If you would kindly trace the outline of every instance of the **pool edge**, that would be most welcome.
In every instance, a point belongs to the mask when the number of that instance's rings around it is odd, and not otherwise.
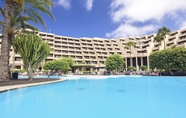
[[[47,82],[41,82],[37,83],[25,84],[16,85],[6,86],[0,87],[0,93],[1,93],[12,90],[17,89],[29,87],[33,86],[37,86],[42,85],[55,83],[60,82],[66,81],[68,79],[64,79],[60,78],[62,79]]]

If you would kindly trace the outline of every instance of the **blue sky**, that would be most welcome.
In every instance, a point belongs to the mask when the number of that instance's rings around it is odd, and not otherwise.
[[[112,38],[122,38],[130,36],[139,36],[151,34],[157,32],[157,30],[163,26],[167,26],[172,31],[181,29],[186,28],[186,0],[51,0],[55,3],[55,7],[52,8],[52,12],[56,19],[55,21],[45,15],[41,14],[45,20],[48,30],[48,31],[44,30],[41,25],[36,25],[42,31],[47,32],[51,32],[57,35],[60,35],[74,37],[98,37],[111,39]]]

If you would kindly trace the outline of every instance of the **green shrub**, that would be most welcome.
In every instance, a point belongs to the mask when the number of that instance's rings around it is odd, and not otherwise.
[[[18,72],[21,73],[25,72],[27,71],[23,69],[19,69]]]
[[[127,70],[134,71],[136,71],[136,68],[134,67],[129,67],[131,66],[127,67]]]
[[[91,71],[83,71],[83,74],[91,74]]]
[[[143,71],[145,71],[149,68],[146,66],[140,66],[140,69]]]
[[[171,70],[182,70],[182,71],[186,70],[186,48],[182,47],[177,48],[177,47],[173,48],[170,48],[165,50],[159,51],[154,52],[150,54],[149,59],[150,68],[152,69],[156,68],[157,69],[165,69],[166,71]]]

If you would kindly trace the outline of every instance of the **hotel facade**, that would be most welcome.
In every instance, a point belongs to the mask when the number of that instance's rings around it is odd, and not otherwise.
[[[70,57],[74,58],[76,64],[82,64],[80,63],[85,62],[88,64],[93,64],[96,68],[100,70],[104,70],[105,65],[104,65],[107,57],[114,54],[118,54],[122,55],[126,62],[126,67],[130,66],[134,66],[134,67],[138,68],[143,65],[145,65],[149,67],[149,55],[153,52],[155,51],[164,49],[164,45],[163,40],[160,46],[158,43],[154,42],[154,38],[157,34],[153,34],[141,36],[134,36],[126,38],[112,39],[96,38],[98,37],[92,38],[88,38],[86,37],[82,38],[78,38],[62,36],[57,35],[50,33],[41,32],[37,32],[38,35],[41,36],[44,41],[47,41],[51,48],[51,51],[45,62],[55,60],[64,57]],[[165,48],[170,48],[175,45],[178,47],[182,46],[186,48],[186,29],[182,29],[184,30],[179,30],[172,32],[171,32],[170,36],[166,37],[165,42],[166,43]],[[13,55],[15,55],[15,66],[16,69],[22,69],[24,68],[22,59],[21,59],[20,55],[16,54],[14,54],[13,48],[11,46],[10,59],[10,66],[13,67]],[[129,41],[133,41],[136,45],[136,47],[132,47],[131,52],[131,54],[132,60],[131,61],[130,59],[130,50],[125,48],[125,44]],[[2,35],[0,35],[0,45],[1,47],[1,43]],[[130,60],[132,63],[132,65],[130,65]]]

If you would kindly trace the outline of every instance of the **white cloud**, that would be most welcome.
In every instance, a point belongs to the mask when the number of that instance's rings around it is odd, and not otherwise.
[[[186,21],[185,21],[181,24],[180,29],[182,29],[186,28]]]
[[[186,1],[184,0],[141,0],[112,0],[110,7],[110,9],[111,9],[109,13],[111,18],[114,23],[118,23],[120,24],[118,28],[110,33],[117,31],[117,29],[121,28],[125,23],[126,27],[128,25],[132,25],[130,26],[135,27],[134,24],[139,23],[141,23],[144,28],[152,24],[162,24],[163,20],[166,18],[174,19],[176,23],[176,19],[178,20],[179,17],[184,17],[179,14],[177,14],[177,13],[186,11]],[[128,33],[125,35],[132,34],[129,32],[125,32],[124,30],[124,33]],[[136,27],[137,30],[140,27]],[[139,35],[142,34],[144,33],[139,33]],[[147,30],[146,30],[147,32],[149,31]]]
[[[85,6],[88,11],[91,11],[93,6],[93,0],[87,0]]]
[[[71,0],[58,0],[57,3],[58,4],[65,8],[65,9],[69,9],[71,6]]]
[[[156,31],[158,27],[157,25],[149,25],[141,27],[136,27],[129,24],[121,24],[119,27],[110,33],[106,33],[106,37],[120,38],[122,37],[124,38],[128,36],[139,36],[147,34],[149,32]]]
[[[153,19],[158,20],[162,19],[165,15],[174,15],[175,12],[181,10],[186,10],[186,1],[184,0],[146,0],[113,0],[111,4],[111,16],[113,21],[115,22],[119,22],[125,19],[134,21],[145,22],[145,21]]]

